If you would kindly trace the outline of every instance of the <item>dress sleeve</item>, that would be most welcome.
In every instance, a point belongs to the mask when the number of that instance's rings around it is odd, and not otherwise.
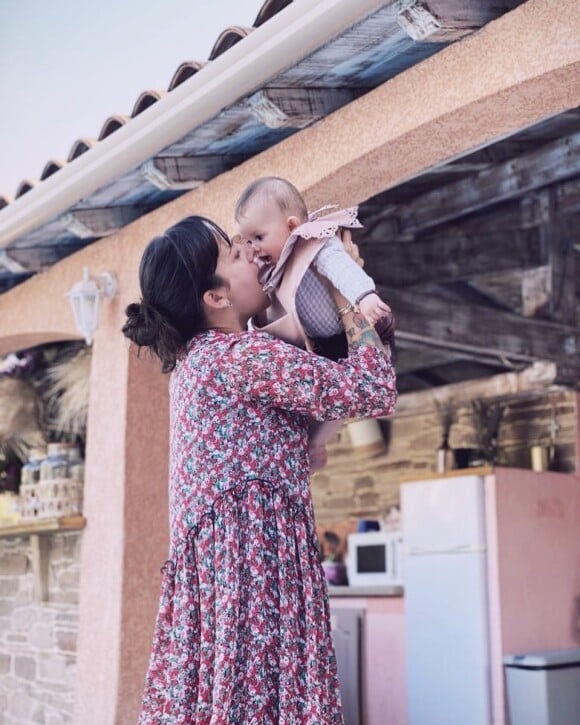
[[[295,347],[264,333],[247,333],[230,347],[222,370],[226,370],[222,381],[245,400],[300,413],[320,421],[354,417],[375,417],[394,413],[397,396],[395,373],[390,361],[381,350],[365,345],[350,354],[346,360],[335,362]]]
[[[317,254],[314,264],[319,272],[331,282],[352,305],[365,293],[375,290],[375,284],[373,280],[349,255],[345,250],[342,243],[338,237],[334,236],[327,241]]]

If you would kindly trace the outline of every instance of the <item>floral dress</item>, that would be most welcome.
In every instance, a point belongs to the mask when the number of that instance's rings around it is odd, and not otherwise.
[[[200,725],[331,725],[343,722],[330,627],[326,585],[318,554],[309,484],[308,432],[310,421],[385,415],[393,412],[396,399],[395,376],[390,362],[377,350],[366,345],[338,364],[282,342],[265,333],[248,332],[229,334],[211,330],[195,337],[171,377],[170,508],[170,557],[163,568],[162,592],[140,720],[141,725],[189,723]]]

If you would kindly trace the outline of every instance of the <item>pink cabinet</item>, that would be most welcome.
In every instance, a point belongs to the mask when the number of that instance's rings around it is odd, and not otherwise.
[[[341,588],[340,595],[330,594],[331,613],[346,609],[360,608],[362,612],[360,667],[363,723],[367,725],[406,725],[407,721],[405,658],[404,599],[399,588],[392,588],[398,595],[380,596],[356,596],[357,591],[354,587],[351,597],[347,595],[347,588]]]

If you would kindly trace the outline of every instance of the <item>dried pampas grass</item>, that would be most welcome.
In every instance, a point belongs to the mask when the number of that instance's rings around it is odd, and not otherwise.
[[[34,387],[29,381],[10,377],[0,377],[0,447],[6,450],[11,451],[23,462],[27,461],[29,450],[35,447],[41,447],[46,444],[40,423],[41,402]]]
[[[66,437],[85,437],[88,411],[90,378],[91,349],[84,347],[73,355],[64,360],[57,361],[49,366],[46,373],[47,381],[45,396],[47,411],[47,424],[51,431]]]

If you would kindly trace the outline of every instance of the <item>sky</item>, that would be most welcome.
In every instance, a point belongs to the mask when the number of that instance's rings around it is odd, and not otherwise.
[[[97,137],[106,118],[115,114],[129,115],[140,93],[148,89],[165,90],[181,61],[206,60],[219,34],[228,26],[252,26],[264,0],[88,0],[0,0],[0,195],[12,197],[22,179],[38,180],[46,162],[53,158],[65,160],[75,140],[82,137]]]

